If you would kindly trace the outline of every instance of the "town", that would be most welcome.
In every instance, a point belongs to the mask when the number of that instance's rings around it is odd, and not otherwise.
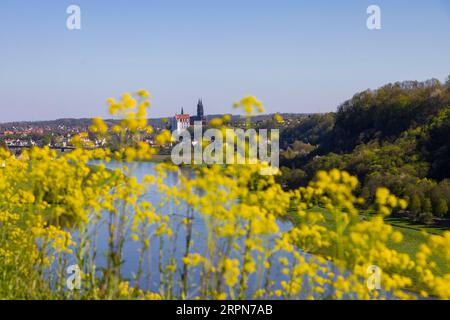
[[[72,138],[80,134],[83,138],[83,142],[87,144],[92,148],[103,148],[107,142],[104,138],[99,138],[89,130],[93,120],[89,118],[75,119],[67,118],[63,119],[44,121],[36,121],[0,123],[0,146],[5,147],[15,154],[19,154],[23,148],[42,147],[46,146],[52,149],[57,149],[63,152],[74,148],[71,142]],[[146,134],[144,141],[153,146],[155,144],[154,137],[163,130],[177,131],[179,132],[193,126],[195,122],[200,122],[206,129],[210,120],[224,115],[205,115],[205,109],[202,99],[199,99],[195,109],[195,115],[191,115],[185,112],[182,106],[180,113],[170,117],[148,119],[149,124],[153,127],[154,131],[150,134]],[[289,127],[298,122],[300,118],[307,115],[301,114],[282,114],[283,119],[283,126]],[[251,120],[255,127],[262,127],[274,118],[272,114],[254,116]],[[230,122],[233,127],[239,128],[244,126],[245,122],[244,116],[238,115],[230,115]],[[110,119],[104,122],[111,128],[118,120]]]

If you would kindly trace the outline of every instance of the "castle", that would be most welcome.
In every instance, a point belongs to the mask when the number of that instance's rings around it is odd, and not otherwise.
[[[206,119],[204,115],[204,108],[203,104],[202,99],[199,99],[197,105],[197,112],[195,116],[190,116],[189,114],[185,114],[183,108],[181,108],[181,112],[180,114],[176,114],[174,118],[173,119],[172,126],[172,130],[182,131],[187,129],[191,126],[196,122],[201,122],[203,126],[204,125],[206,124]]]

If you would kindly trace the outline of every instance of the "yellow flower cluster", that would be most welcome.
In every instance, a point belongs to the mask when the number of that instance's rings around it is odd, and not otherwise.
[[[229,287],[231,287],[235,286],[239,279],[240,271],[239,266],[239,262],[237,259],[233,259],[225,258],[222,262],[223,275],[225,280],[225,284]]]
[[[111,129],[101,118],[94,119],[90,129],[92,134],[103,136],[110,143],[103,149],[86,148],[83,134],[73,139],[78,147],[72,152],[61,154],[47,148],[34,148],[17,157],[0,148],[0,184],[0,298],[55,298],[132,299],[244,299],[248,298],[321,299],[383,299],[387,297],[406,299],[416,298],[409,289],[420,288],[422,297],[450,298],[450,255],[450,233],[428,236],[415,257],[399,251],[394,246],[403,242],[403,235],[383,220],[395,208],[406,208],[407,203],[383,188],[377,190],[373,203],[357,196],[358,180],[347,172],[338,170],[320,171],[308,185],[292,191],[284,191],[274,176],[261,176],[262,163],[242,165],[213,165],[193,168],[188,176],[179,175],[177,184],[168,184],[167,179],[180,169],[170,164],[161,164],[155,167],[156,172],[140,181],[133,176],[133,164],[112,169],[105,166],[109,161],[126,162],[149,159],[155,151],[142,141],[142,134],[153,131],[146,123],[149,93],[141,90],[133,94],[124,94],[119,101],[108,99],[110,113],[121,118]],[[125,243],[134,240],[133,246],[138,246],[139,257],[133,279],[126,279],[122,272]],[[82,290],[73,294],[64,289],[69,258],[75,259],[82,272]],[[384,292],[369,289],[366,282],[371,265],[382,269],[381,286]],[[254,97],[247,97],[236,103],[248,114],[263,110],[262,104]],[[149,274],[157,274],[160,286],[146,291],[139,287],[147,269]],[[164,130],[154,138],[160,146],[171,142],[170,132]],[[106,227],[107,243],[97,245],[100,224]],[[107,259],[101,273],[95,262],[99,253]],[[225,118],[212,120],[211,125],[220,128],[231,119]],[[363,203],[371,208],[373,213],[362,218],[360,207]],[[159,194],[158,200],[150,201],[145,196],[150,192]],[[201,233],[194,228],[199,225],[204,226]],[[331,218],[333,228],[325,226]]]
[[[264,113],[264,108],[262,102],[257,99],[256,97],[252,96],[248,96],[246,97],[245,97],[239,101],[234,103],[233,107],[236,108],[242,107],[244,111],[247,115],[251,115],[255,113],[256,110],[259,113]]]

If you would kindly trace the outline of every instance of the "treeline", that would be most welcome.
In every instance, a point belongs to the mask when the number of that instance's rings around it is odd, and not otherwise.
[[[319,170],[337,168],[348,171],[357,176],[361,182],[360,191],[365,198],[373,197],[376,189],[381,186],[387,187],[397,195],[409,199],[409,206],[406,211],[397,213],[418,221],[431,223],[436,218],[450,218],[450,77],[446,82],[442,83],[435,79],[424,82],[411,81],[386,85],[375,91],[369,90],[356,94],[353,98],[343,103],[334,114],[317,115],[304,119],[297,125],[283,130],[281,136],[284,151],[281,156],[281,164],[283,173],[282,182],[286,188],[294,188],[304,184]]]

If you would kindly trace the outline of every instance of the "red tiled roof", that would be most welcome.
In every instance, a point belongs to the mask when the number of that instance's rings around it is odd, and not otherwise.
[[[186,114],[180,114],[175,116],[176,120],[190,120],[190,115]]]

